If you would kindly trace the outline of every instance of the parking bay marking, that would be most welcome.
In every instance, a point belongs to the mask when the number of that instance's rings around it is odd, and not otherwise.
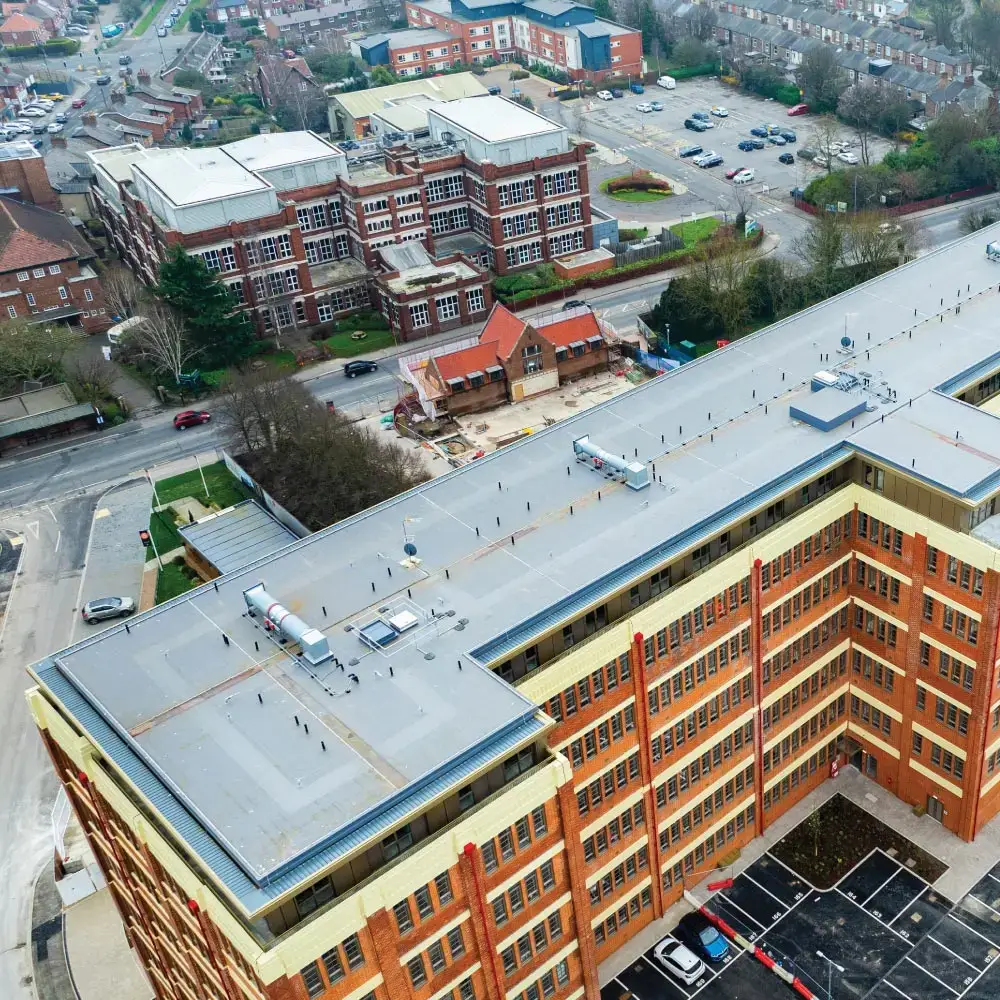
[[[784,912],[780,915],[783,916],[786,911],[787,913],[788,908],[784,901],[771,892],[763,885],[757,881],[745,871],[742,874],[746,879],[773,899],[782,907]]]
[[[962,994],[958,991],[925,968],[908,955],[903,959],[922,971],[941,985],[957,996]]]

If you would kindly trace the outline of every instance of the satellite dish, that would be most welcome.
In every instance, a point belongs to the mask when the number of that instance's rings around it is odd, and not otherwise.
[[[841,338],[840,342],[842,347],[846,349],[851,346],[851,338],[845,335]]]
[[[405,554],[411,557],[416,555],[417,549],[414,543],[410,542],[405,542],[403,549]]]

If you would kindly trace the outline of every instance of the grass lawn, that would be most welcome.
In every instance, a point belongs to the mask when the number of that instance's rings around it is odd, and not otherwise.
[[[674,253],[682,253],[688,251],[698,243],[710,236],[718,229],[721,223],[717,218],[711,216],[677,224],[670,227],[671,231],[684,240],[684,249]]]
[[[201,467],[210,496],[206,499],[202,483],[202,478],[197,469],[172,477],[157,481],[155,485],[156,495],[161,505],[189,496],[197,498],[207,505],[209,500],[223,509],[247,499],[249,495],[240,483],[229,471],[222,461]]]
[[[165,510],[160,512],[152,512],[150,519],[150,530],[156,550],[161,556],[184,544],[174,525],[172,516],[169,511]],[[152,546],[146,550],[146,562],[155,558],[154,548]]]
[[[613,192],[606,192],[610,198],[618,201],[634,203],[648,203],[661,201],[671,196],[672,192],[664,192],[641,190],[621,190]]]
[[[164,565],[158,574],[155,598],[155,603],[159,604],[187,592],[197,586],[200,581],[193,581],[177,566],[171,562]]]
[[[265,362],[269,365],[283,371],[290,371],[296,369],[296,362],[295,353],[290,350],[282,350],[254,356],[254,360],[260,360]]]
[[[143,16],[136,24],[132,32],[133,36],[141,36],[149,27],[166,4],[166,0],[155,0]]]
[[[182,9],[182,13],[175,24],[171,29],[172,33],[177,34],[185,30],[193,10],[203,8],[208,5],[208,0],[192,0],[187,7]]]
[[[621,229],[619,232],[619,239],[622,239],[626,233],[629,240],[638,240],[645,239],[648,234],[648,227],[642,225],[642,227],[627,229]]]
[[[360,340],[351,340],[351,330],[337,333],[322,341],[335,357],[348,357],[376,350],[393,346],[394,340],[391,330],[366,330],[367,336]]]

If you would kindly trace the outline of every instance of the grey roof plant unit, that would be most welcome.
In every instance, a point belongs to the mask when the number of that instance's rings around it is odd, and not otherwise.
[[[821,431],[828,431],[865,412],[867,408],[867,401],[835,387],[827,387],[812,392],[800,402],[789,406],[789,414],[792,419],[800,421]]]
[[[650,485],[649,471],[644,464],[636,461],[628,461],[624,458],[610,453],[589,442],[589,434],[573,440],[573,446],[577,461],[588,465],[609,478],[615,478],[634,490],[640,490]]]
[[[243,592],[250,616],[255,618],[259,615],[263,618],[265,629],[277,632],[285,639],[299,644],[302,657],[310,664],[314,666],[324,662],[332,657],[327,638],[323,632],[307,624],[274,599],[266,590],[262,582]]]

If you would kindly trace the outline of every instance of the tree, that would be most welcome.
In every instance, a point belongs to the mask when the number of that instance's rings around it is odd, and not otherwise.
[[[81,401],[96,404],[111,398],[116,372],[115,366],[102,358],[89,357],[75,360],[67,372],[67,378],[76,398]]]
[[[832,169],[832,165],[836,155],[833,147],[835,143],[839,141],[841,126],[834,115],[822,115],[814,121],[811,141],[820,158],[824,161],[828,174]]]
[[[199,9],[195,9],[190,12],[188,23],[189,30],[196,33],[202,33],[205,29],[205,14]]]
[[[200,361],[209,369],[220,368],[237,363],[247,356],[253,333],[244,313],[234,311],[234,304],[229,292],[216,273],[209,271],[200,256],[189,256],[182,246],[174,244],[170,249],[166,260],[160,264],[157,294],[162,300],[177,311],[183,319],[192,345],[197,350]]]
[[[961,30],[963,45],[982,68],[982,82],[994,87],[1000,80],[1000,5],[994,0],[984,0],[973,7],[972,13],[962,21]]]
[[[796,72],[796,80],[803,92],[804,101],[810,105],[811,110],[819,112],[835,111],[840,94],[847,86],[847,78],[837,62],[835,48],[830,45],[818,45],[805,53],[801,63]]]
[[[193,131],[190,122],[185,121],[181,130],[181,137],[184,142],[189,143],[193,142]]]
[[[963,12],[963,5],[962,0],[927,0],[926,8],[931,20],[934,36],[938,44],[951,49],[956,43],[956,25]]]
[[[149,310],[142,323],[128,329],[124,334],[120,343],[126,353],[139,359],[150,362],[157,373],[168,374],[178,383],[181,375],[198,356],[199,350],[191,341],[183,317],[175,310],[158,303]]]
[[[804,233],[794,241],[794,247],[807,270],[810,281],[819,297],[825,298],[834,293],[837,286],[837,271],[843,266],[845,253],[844,230],[840,219],[836,213],[822,212],[812,218]]]
[[[142,0],[121,0],[119,7],[119,13],[122,18],[128,21],[136,21],[142,16],[143,8]]]
[[[113,317],[118,321],[136,315],[147,293],[145,288],[128,268],[120,264],[110,265],[101,277],[101,283],[107,304]]]
[[[757,208],[757,198],[749,184],[739,185],[733,184],[730,194],[735,207],[734,233],[737,238],[742,238],[744,233],[747,220]]]
[[[981,229],[996,224],[1000,219],[1000,207],[996,203],[986,206],[973,206],[966,210],[959,219],[959,227],[961,233],[969,235]]]
[[[258,53],[258,83],[262,98],[272,111],[281,128],[291,131],[322,130],[327,127],[327,99],[321,87],[301,73],[296,65],[269,53]]]
[[[173,75],[172,84],[179,87],[195,89],[206,91],[210,89],[211,85],[207,78],[199,72],[189,69],[180,69]]]
[[[885,89],[868,84],[859,83],[849,87],[841,94],[837,107],[838,114],[852,126],[858,139],[862,163],[866,165],[870,164],[870,141],[879,129],[888,103],[888,96]]]
[[[390,85],[398,82],[396,76],[386,66],[377,66],[372,70],[371,77],[371,84],[375,87]]]
[[[614,15],[611,5],[610,0],[594,0],[593,8],[596,17],[607,20],[613,20]]]
[[[29,323],[26,319],[13,319],[0,323],[0,383],[15,391],[20,391],[18,383],[28,380],[61,380],[63,376],[62,360],[76,338],[64,324]]]
[[[673,62],[679,67],[695,67],[713,61],[715,55],[704,43],[693,37],[689,37],[681,40],[674,46],[671,57]]]
[[[309,527],[317,530],[383,501],[427,479],[416,451],[408,451],[332,413],[299,383],[272,369],[256,372],[239,372],[227,379],[216,407],[217,418],[228,433],[246,468],[262,486]]]
[[[685,20],[685,24],[688,34],[699,41],[708,42],[713,38],[718,20],[716,10],[704,3],[693,4]]]

